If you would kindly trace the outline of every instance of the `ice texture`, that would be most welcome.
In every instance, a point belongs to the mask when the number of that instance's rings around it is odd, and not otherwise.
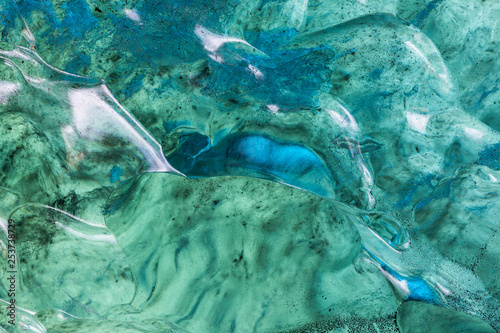
[[[0,0],[0,212],[0,332],[500,332],[500,154],[499,32],[500,3],[495,0],[324,0],[196,0],[112,1],[98,0]]]

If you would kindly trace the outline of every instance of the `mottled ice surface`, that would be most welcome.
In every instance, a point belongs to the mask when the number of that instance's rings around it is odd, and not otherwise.
[[[94,0],[0,0],[0,212],[0,249],[0,332],[500,332],[500,60],[500,3],[496,0],[321,0],[148,0],[116,1]]]

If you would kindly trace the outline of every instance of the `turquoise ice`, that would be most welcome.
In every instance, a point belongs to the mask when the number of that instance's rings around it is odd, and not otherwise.
[[[0,291],[1,332],[347,332],[484,332],[500,330],[499,251],[500,135],[498,117],[498,15],[500,7],[496,1],[336,1],[58,1],[0,1],[0,213],[2,253]],[[15,273],[16,325],[12,325],[8,315],[10,276]],[[15,262],[9,260],[9,220],[16,225]]]

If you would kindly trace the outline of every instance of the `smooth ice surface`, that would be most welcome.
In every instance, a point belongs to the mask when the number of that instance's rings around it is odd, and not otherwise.
[[[500,332],[500,202],[499,31],[500,3],[495,0],[382,0],[253,0],[235,1],[201,0],[110,1],[98,0],[0,0],[0,218],[2,259],[0,263],[0,332]],[[9,305],[13,298],[16,305],[14,322]]]

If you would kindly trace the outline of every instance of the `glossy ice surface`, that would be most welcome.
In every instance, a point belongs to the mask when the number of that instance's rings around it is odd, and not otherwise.
[[[0,332],[500,332],[500,102],[499,81],[500,3],[496,0],[242,0],[143,0],[121,1],[89,0],[0,0],[0,240]]]

